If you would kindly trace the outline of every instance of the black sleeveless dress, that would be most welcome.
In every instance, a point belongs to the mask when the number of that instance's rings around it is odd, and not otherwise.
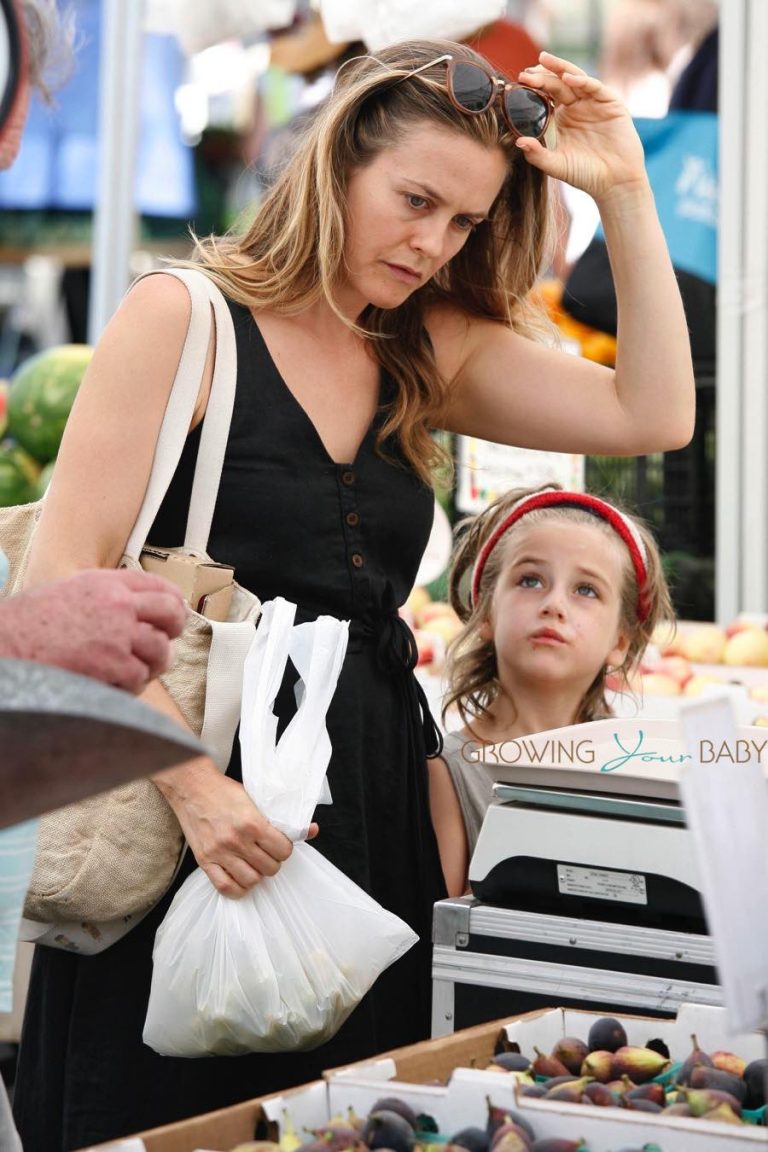
[[[435,752],[436,731],[412,673],[415,653],[412,635],[395,613],[412,586],[431,527],[433,495],[404,464],[395,443],[387,444],[385,459],[375,451],[375,439],[395,385],[383,375],[379,409],[352,464],[334,463],[313,425],[280,376],[248,309],[231,303],[237,338],[238,372],[235,406],[210,542],[211,556],[234,565],[238,581],[266,600],[279,595],[298,603],[297,621],[325,613],[351,620],[348,652],[327,719],[334,752],[327,775],[334,804],[317,808],[320,832],[313,845],[384,906],[410,923],[421,941],[385,973],[332,1041],[311,1053],[181,1059],[158,1056],[140,1041],[149,993],[153,938],[170,902],[172,891],[129,935],[99,956],[81,957],[46,948],[36,949],[20,1054],[14,1112],[26,1152],[64,1152],[201,1113],[316,1078],[323,1069],[428,1037],[430,1025],[431,904],[445,895],[436,844],[429,816],[425,754]],[[189,435],[184,456],[149,539],[168,546],[182,542],[200,429]],[[240,778],[238,740],[228,774]],[[195,865],[189,855],[176,887]],[[286,710],[292,695],[287,684],[280,698]]]

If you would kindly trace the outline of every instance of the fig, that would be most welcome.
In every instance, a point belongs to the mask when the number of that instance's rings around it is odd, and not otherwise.
[[[697,1065],[691,1074],[689,1082],[691,1088],[698,1089],[714,1089],[729,1094],[741,1103],[745,1099],[747,1092],[747,1086],[742,1078],[716,1068]]]
[[[650,1082],[634,1086],[629,1082],[623,1099],[649,1099],[663,1107],[666,1103],[666,1095],[663,1085],[657,1082]]]
[[[520,1089],[518,1094],[527,1097],[540,1098],[546,1095],[548,1088],[543,1084],[535,1083],[530,1085],[525,1085]]]
[[[649,1049],[631,1046],[625,1046],[618,1049],[613,1056],[613,1068],[614,1076],[620,1076],[627,1075],[636,1085],[652,1079],[664,1070],[670,1062],[659,1054]]]
[[[486,1132],[490,1138],[509,1118],[509,1110],[492,1104],[490,1097],[486,1096],[487,1111]]]
[[[395,1112],[408,1122],[415,1131],[418,1127],[418,1118],[413,1108],[406,1102],[396,1097],[386,1097],[378,1099],[370,1110],[369,1115],[375,1113],[382,1111]]]
[[[590,1078],[586,1076],[555,1086],[549,1089],[544,1099],[566,1101],[574,1103],[580,1102],[583,1096],[584,1090]]]
[[[463,1148],[470,1152],[487,1152],[489,1145],[489,1137],[487,1131],[478,1127],[467,1127],[454,1134],[449,1141],[450,1145]]]
[[[680,1090],[693,1116],[701,1116],[718,1106],[724,1104],[731,1108],[735,1115],[740,1116],[741,1112],[741,1103],[734,1097],[728,1093],[717,1089],[709,1088],[685,1088]]]
[[[749,1063],[743,1072],[743,1079],[747,1087],[747,1092],[744,1102],[745,1107],[751,1109],[759,1108],[766,1103],[766,1084],[768,1076],[768,1058],[760,1058]]]
[[[509,1128],[498,1140],[493,1146],[495,1152],[529,1152],[530,1146],[530,1141],[516,1125],[514,1128]]]
[[[691,1038],[693,1047],[692,1051],[688,1056],[680,1069],[677,1077],[678,1083],[685,1085],[690,1084],[690,1078],[696,1066],[701,1065],[708,1067],[712,1067],[712,1062],[710,1056],[699,1047],[696,1035],[692,1033]]]
[[[691,1112],[689,1106],[684,1102],[675,1102],[664,1107],[662,1111],[664,1115],[674,1115],[691,1117]]]
[[[585,1086],[584,1093],[584,1100],[596,1106],[616,1106],[618,1101],[612,1092],[608,1089],[606,1085],[596,1081],[592,1081]]]
[[[525,1126],[508,1117],[506,1122],[493,1135],[490,1142],[490,1149],[495,1152],[502,1146],[506,1136],[522,1138],[528,1144],[533,1136],[529,1126],[526,1121]],[[511,1145],[514,1146],[514,1140]]]
[[[502,1052],[492,1059],[491,1064],[498,1066],[507,1071],[517,1071],[528,1072],[531,1067],[531,1061],[521,1053],[515,1052]]]
[[[415,1142],[415,1134],[413,1125],[399,1113],[388,1109],[380,1109],[370,1113],[365,1122],[361,1135],[364,1142],[370,1150],[382,1148],[392,1152],[412,1152]]]
[[[666,1059],[670,1059],[671,1055],[670,1051],[666,1043],[661,1038],[655,1038],[648,1041],[645,1046],[651,1050],[663,1055]]]
[[[622,1101],[623,1107],[632,1111],[640,1111],[652,1113],[660,1113],[664,1110],[661,1105],[652,1100],[640,1098],[629,1099],[626,1094]]]
[[[558,1137],[549,1137],[536,1140],[531,1147],[530,1152],[581,1152],[582,1149],[585,1152],[587,1147],[582,1140],[578,1140],[574,1141]]]
[[[589,1076],[605,1084],[614,1078],[614,1054],[606,1050],[596,1050],[589,1053],[582,1063],[580,1070],[580,1075]]]
[[[588,1048],[584,1041],[578,1038],[570,1037],[564,1037],[556,1043],[552,1050],[551,1055],[562,1063],[574,1076],[578,1076],[582,1064],[588,1053]]]
[[[553,1056],[547,1055],[534,1046],[534,1050],[536,1057],[531,1064],[531,1070],[537,1076],[549,1078],[565,1075],[573,1075],[567,1067],[558,1059]]]
[[[626,1032],[622,1024],[614,1018],[608,1017],[601,1017],[594,1022],[589,1031],[587,1041],[587,1046],[590,1052],[598,1050],[605,1050],[613,1052],[627,1045],[627,1037]]]
[[[708,1121],[714,1121],[741,1125],[743,1122],[728,1104],[721,1103],[703,1114],[704,1118]]]

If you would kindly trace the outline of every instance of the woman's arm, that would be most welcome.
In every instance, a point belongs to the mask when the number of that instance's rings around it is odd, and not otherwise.
[[[449,897],[463,896],[467,888],[468,864],[468,847],[465,826],[456,792],[447,766],[441,757],[428,759],[430,812],[437,840],[442,869]]]
[[[547,91],[557,101],[557,147],[549,149],[533,139],[518,142],[529,163],[590,193],[598,204],[606,237],[618,302],[618,351],[615,371],[537,344],[495,323],[461,319],[456,312],[440,311],[428,323],[443,375],[453,383],[445,426],[452,430],[527,447],[587,453],[633,454],[678,448],[688,442],[693,431],[695,395],[688,331],[682,303],[644,167],[642,146],[625,108],[599,81],[545,52],[544,67],[520,78]]]
[[[55,472],[31,551],[26,586],[35,586],[85,569],[117,567],[143,499],[150,473],[155,445],[188,328],[192,308],[185,286],[171,276],[152,276],[133,287],[103,334],[81,385],[63,438]],[[264,875],[273,875],[291,852],[291,842],[267,822],[238,783],[224,777],[210,759],[201,758],[159,775],[155,782],[175,812],[200,865],[220,892],[240,897]],[[182,724],[181,715],[163,686],[156,681],[146,689],[144,699]],[[209,388],[213,359],[212,345],[192,424],[202,418]]]

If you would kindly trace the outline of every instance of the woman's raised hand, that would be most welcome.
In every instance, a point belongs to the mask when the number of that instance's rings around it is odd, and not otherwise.
[[[598,203],[607,197],[613,198],[624,190],[647,184],[642,146],[627,109],[620,99],[600,81],[568,61],[547,52],[541,52],[539,65],[520,74],[519,80],[548,94],[555,103],[556,142],[552,149],[531,138],[522,138],[519,145],[529,162],[550,176],[564,181],[589,193]]]

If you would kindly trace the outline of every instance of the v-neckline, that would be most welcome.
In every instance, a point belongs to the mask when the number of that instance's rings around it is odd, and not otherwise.
[[[382,403],[382,370],[379,369],[376,406],[372,417],[359,443],[351,461],[338,461],[333,458],[315,424],[299,399],[293,392],[279,369],[266,339],[252,311],[248,309],[251,321],[257,332],[274,372],[282,387],[309,429],[313,437],[327,461],[337,468],[354,468],[367,441],[372,433],[378,419]]]

